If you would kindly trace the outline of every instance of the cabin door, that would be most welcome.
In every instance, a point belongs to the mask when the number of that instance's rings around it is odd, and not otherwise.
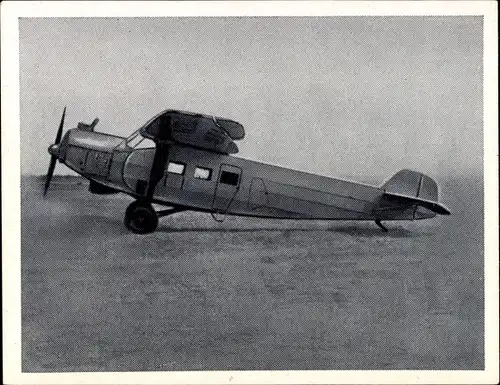
[[[241,168],[225,164],[222,164],[219,173],[215,190],[212,208],[221,212],[226,212],[229,208],[235,197],[239,189],[242,170]]]

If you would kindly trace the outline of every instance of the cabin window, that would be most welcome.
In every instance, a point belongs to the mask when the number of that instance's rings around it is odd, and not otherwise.
[[[194,174],[194,178],[198,179],[209,180],[211,179],[212,169],[204,168],[200,167],[196,167],[195,170]]]
[[[182,175],[184,174],[185,166],[185,164],[173,162],[169,162],[167,170],[170,173]]]
[[[220,178],[220,183],[236,186],[238,185],[239,181],[239,174],[231,172],[226,171],[222,171]]]

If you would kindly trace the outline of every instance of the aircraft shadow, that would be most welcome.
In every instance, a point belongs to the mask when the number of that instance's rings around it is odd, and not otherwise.
[[[205,233],[245,233],[270,232],[285,232],[289,233],[296,232],[323,232],[340,233],[354,236],[367,237],[405,238],[406,237],[419,237],[421,234],[401,228],[389,229],[389,232],[383,232],[380,228],[359,227],[352,225],[350,226],[344,226],[325,228],[290,228],[284,227],[280,228],[274,227],[242,228],[220,228],[198,227],[178,227],[174,228],[166,226],[162,226],[157,229],[156,232],[165,233],[192,233],[196,232]]]
[[[105,216],[99,215],[79,215],[76,219],[66,220],[60,224],[64,231],[64,235],[67,237],[89,237],[97,235],[101,236],[118,236],[130,234],[130,232],[124,226],[123,221]],[[60,236],[60,232],[55,235]]]
[[[376,227],[373,228],[369,227],[364,227],[352,225],[343,226],[335,227],[330,228],[330,231],[347,234],[352,236],[371,237],[403,238],[412,237],[412,238],[421,236],[423,234],[415,230],[411,231],[400,227],[392,228],[387,223],[388,232],[383,232],[380,228]]]
[[[269,228],[264,227],[260,228],[210,228],[206,227],[186,228],[177,228],[159,227],[155,232],[176,233],[200,232],[215,233],[250,233],[266,231],[271,232],[282,232],[286,231],[295,232],[310,232],[327,231],[331,231],[326,229],[304,229],[296,228],[298,229],[288,228]]]
[[[247,233],[270,232],[297,233],[305,232],[309,233],[318,232],[338,233],[358,237],[399,238],[412,238],[419,237],[425,234],[417,230],[408,230],[401,227],[390,228],[390,223],[388,223],[389,232],[383,232],[380,228],[366,224],[334,225],[325,228],[313,227],[276,227],[268,226],[247,228],[229,227],[224,228],[196,226],[198,227],[171,227],[167,224],[160,224],[155,232],[168,234],[179,233]],[[124,226],[122,220],[100,215],[82,215],[76,220],[67,221],[64,225],[66,235],[76,234],[89,236],[97,232],[102,235],[113,236],[118,236],[131,234]]]

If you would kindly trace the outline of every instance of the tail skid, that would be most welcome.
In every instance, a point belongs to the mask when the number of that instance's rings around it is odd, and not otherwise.
[[[383,225],[380,220],[381,219],[376,219],[375,222],[377,226],[381,228],[384,232],[388,232],[388,228]]]

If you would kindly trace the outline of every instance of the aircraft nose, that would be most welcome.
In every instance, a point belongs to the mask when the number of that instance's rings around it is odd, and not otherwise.
[[[57,157],[59,153],[60,145],[58,144],[53,144],[49,146],[48,149],[49,154],[50,154]]]
[[[68,142],[72,130],[68,130],[64,135],[62,139],[59,143],[55,143],[49,146],[48,149],[49,154],[61,160],[65,158]]]

